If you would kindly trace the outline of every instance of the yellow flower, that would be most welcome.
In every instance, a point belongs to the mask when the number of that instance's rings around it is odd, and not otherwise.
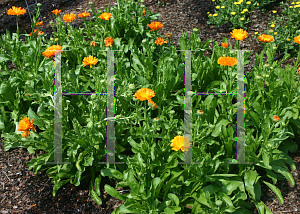
[[[167,43],[167,41],[166,41],[162,38],[157,37],[156,41],[155,42],[156,44],[161,46],[165,43]]]
[[[279,116],[273,116],[273,120],[276,121],[280,120]]]
[[[293,38],[295,39],[293,41],[299,44],[300,44],[300,35],[297,36]]]
[[[221,6],[216,6],[216,9],[219,9],[220,7]]]
[[[26,13],[26,9],[19,7],[12,6],[12,8],[7,11],[7,14],[10,15],[17,15],[15,16],[24,15]]]
[[[259,34],[257,33],[259,32],[255,32],[255,35]]]
[[[105,40],[105,46],[108,47],[112,47],[113,41],[114,43],[114,38],[110,37],[109,39],[108,36]]]
[[[226,6],[221,6],[222,9],[226,8],[224,7]]]
[[[179,155],[182,150],[184,153],[184,136],[178,136],[180,135],[176,136],[173,140],[170,141],[173,143],[169,144],[173,147],[172,150],[177,151],[179,150]],[[186,137],[188,141],[188,147],[186,148],[188,152],[188,148],[191,148],[191,144],[189,140],[190,139]]]
[[[22,132],[22,137],[28,138],[26,137],[30,135],[31,128],[32,129],[34,129],[36,133],[36,130],[34,126],[33,121],[34,119],[29,120],[31,119],[28,117],[24,118],[24,119],[21,117],[22,120],[19,123],[19,127],[18,131],[22,131],[23,133]]]
[[[249,1],[247,1],[246,4],[251,4],[251,2]]]
[[[242,11],[241,14],[244,14],[246,12]]]
[[[112,18],[112,14],[110,13],[103,13],[98,17],[101,19],[107,21],[111,18]]]
[[[244,17],[242,17],[241,19],[243,22],[244,18]]]
[[[90,13],[88,13],[85,11],[84,13],[78,14],[78,17],[82,18],[86,18],[86,17],[90,16]]]
[[[279,33],[275,32],[274,31],[274,35],[277,35]]]
[[[235,12],[231,12],[231,15],[235,15],[237,13]]]
[[[62,46],[58,45],[54,45],[49,47],[41,54],[48,58],[54,57],[56,54],[57,50],[61,50],[62,48]]]
[[[212,14],[209,14],[209,16],[212,16]]]
[[[238,2],[234,2],[235,5],[238,5],[240,3]]]
[[[259,6],[259,3],[257,3],[257,6]]]
[[[287,41],[290,41],[289,37],[288,39],[287,37]]]
[[[275,27],[274,23],[273,25],[272,23],[271,27]]]
[[[293,8],[293,6],[289,6],[289,8]]]
[[[293,1],[291,4],[295,4]]]
[[[248,36],[247,32],[245,30],[241,29],[235,29],[230,33],[232,34],[231,37],[237,39],[235,40],[239,40],[244,41],[242,40],[248,37]]]
[[[69,14],[64,15],[63,20],[66,22],[71,22],[76,19],[76,15],[73,13]]]
[[[55,13],[53,14],[57,15],[61,13],[61,10],[56,9],[50,12]]]
[[[142,88],[140,89],[136,92],[134,96],[135,98],[140,100],[141,101],[149,100],[155,96],[155,95],[154,91],[148,88]]]
[[[207,12],[207,14],[210,14],[210,12]]]
[[[163,26],[164,25],[160,22],[153,21],[155,22],[151,22],[151,24],[148,24],[148,25],[152,32],[153,31],[158,30],[162,28]]]
[[[86,65],[90,65],[90,68],[92,68],[92,65],[97,65],[95,64],[99,61],[98,60],[96,57],[90,56],[89,57],[85,57],[83,60],[84,66],[82,67],[88,66]]]
[[[272,11],[274,14],[278,12],[275,10]]]
[[[232,57],[220,57],[217,62],[219,64],[225,66],[230,66],[237,65],[238,62],[236,58]]]
[[[219,15],[215,13],[215,14],[212,15],[216,17],[217,15]]]
[[[258,39],[259,41],[266,42],[270,42],[274,40],[274,37],[270,35],[267,35],[263,34],[259,36]]]
[[[248,12],[248,9],[245,9],[242,11],[247,12]]]

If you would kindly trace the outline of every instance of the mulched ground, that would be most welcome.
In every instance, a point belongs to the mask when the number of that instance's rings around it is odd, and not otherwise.
[[[44,153],[43,151],[31,156],[26,149],[20,148],[13,149],[7,152],[4,151],[2,139],[0,139],[0,213],[104,213],[102,214],[110,213],[124,202],[109,196],[104,190],[104,185],[107,184],[113,186],[117,185],[115,181],[104,178],[101,183],[101,188],[103,205],[99,206],[91,199],[88,193],[88,181],[83,181],[79,187],[69,184],[66,185],[60,189],[55,197],[52,196],[52,191],[53,185],[45,172],[40,172],[36,175],[29,171],[26,163],[35,157]],[[221,44],[223,37],[227,37],[230,44],[235,45],[235,40],[230,36],[229,24],[225,24],[218,28],[206,24],[207,20],[207,12],[213,12],[215,7],[214,2],[205,0],[171,0],[171,5],[164,8],[157,8],[157,0],[145,0],[144,5],[153,12],[162,14],[157,21],[163,22],[164,27],[159,31],[163,36],[167,33],[173,33],[171,41],[179,50],[178,40],[181,36],[183,31],[191,34],[194,27],[200,29],[200,37],[203,42],[212,39]],[[299,146],[297,152],[290,155],[296,163],[297,168],[295,171],[291,171],[296,183],[294,187],[290,187],[287,181],[277,183],[276,186],[281,190],[282,194],[285,199],[285,203],[281,205],[276,198],[275,194],[270,191],[266,186],[262,185],[262,201],[272,210],[274,214],[280,213],[289,214],[299,213],[300,209],[300,204],[299,200],[300,196],[299,190],[300,184],[299,176],[300,162],[300,151]],[[45,25],[41,28],[50,38],[52,29],[49,23],[53,18],[51,11],[55,9],[61,9],[63,15],[72,12],[77,14],[89,9],[88,2],[94,2],[96,9],[103,10],[110,3],[111,7],[117,5],[116,1],[102,0],[43,0],[37,2],[42,3],[40,21],[44,21]],[[264,14],[260,9],[250,12],[250,18],[253,22],[248,25],[247,31],[250,36],[240,44],[241,49],[254,50],[250,56],[248,65],[245,65],[245,72],[250,72],[254,66],[255,60],[255,53],[260,53],[263,48],[252,36],[255,32],[262,33],[269,26],[271,10],[277,10],[278,15],[282,14],[282,8],[273,3]],[[11,32],[16,32],[16,28],[15,17],[6,15],[7,10],[13,6],[27,8],[25,1],[17,0],[2,0],[0,3],[0,34],[5,33],[7,29]],[[28,13],[19,19],[20,33],[30,32],[30,18]],[[282,63],[282,67],[289,65],[293,66],[293,59],[291,58]],[[35,12],[32,6],[36,0],[27,0],[31,12]],[[74,23],[76,26],[82,24],[81,19],[77,19]],[[300,138],[298,135],[295,140],[300,145]],[[14,68],[14,64],[9,62],[10,68]],[[117,190],[122,193],[126,191],[121,188]],[[252,209],[252,213],[258,213],[256,209]],[[209,51],[204,54],[211,54]]]

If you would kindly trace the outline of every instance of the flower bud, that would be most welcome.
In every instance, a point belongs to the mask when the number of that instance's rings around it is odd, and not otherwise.
[[[197,113],[199,115],[203,115],[205,113],[201,110],[198,110]]]
[[[130,84],[129,87],[131,90],[135,89],[135,85],[134,84]]]
[[[37,7],[41,7],[43,5],[41,3],[37,3]]]
[[[173,114],[176,112],[173,110],[172,110],[168,113]]]
[[[25,67],[29,67],[30,65],[30,63],[26,63],[25,66]]]
[[[216,203],[217,206],[221,206],[222,205],[222,201],[221,200],[217,200]]]
[[[89,5],[92,5],[93,3],[94,2],[89,2]]]
[[[99,25],[95,25],[96,29],[98,26]]]
[[[157,122],[161,119],[158,118],[155,118],[154,117],[153,122]]]
[[[194,28],[193,31],[195,34],[199,34],[200,30],[196,28]]]
[[[133,96],[133,101],[138,101],[138,99],[134,97]]]
[[[97,98],[96,97],[96,94],[92,94],[91,97],[93,99]]]

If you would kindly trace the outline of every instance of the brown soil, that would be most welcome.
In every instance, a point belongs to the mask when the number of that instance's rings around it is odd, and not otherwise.
[[[79,187],[69,184],[66,185],[59,190],[56,197],[52,197],[52,191],[53,185],[45,172],[40,172],[36,175],[29,171],[26,163],[38,155],[44,154],[41,150],[40,154],[30,155],[26,149],[20,148],[13,149],[7,152],[4,151],[2,139],[0,141],[0,212],[3,213],[110,213],[118,207],[123,202],[108,195],[103,188],[106,183],[115,186],[116,182],[104,178],[101,183],[103,205],[99,206],[89,197],[87,182],[83,182]],[[225,24],[218,28],[214,28],[206,23],[208,19],[207,12],[213,12],[215,6],[213,1],[187,0],[171,0],[171,5],[164,8],[157,8],[157,0],[145,0],[144,5],[153,12],[162,14],[157,21],[162,22],[164,26],[159,32],[163,35],[171,32],[173,36],[171,41],[179,50],[178,40],[181,36],[183,31],[191,34],[193,28],[200,28],[200,37],[203,42],[212,39],[221,44],[223,37],[227,37],[230,44],[235,45],[235,40],[230,36],[229,24]],[[300,205],[296,198],[300,198],[299,188],[300,184],[299,176],[300,162],[300,151],[298,146],[297,152],[290,155],[296,163],[297,170],[291,171],[294,177],[296,185],[294,187],[290,187],[287,181],[279,182],[275,185],[280,189],[285,200],[284,205],[280,205],[275,195],[266,186],[262,185],[262,201],[275,213],[299,213]],[[49,23],[53,18],[52,10],[57,9],[61,9],[63,15],[69,13],[80,13],[90,8],[88,2],[94,2],[96,10],[104,10],[110,1],[110,6],[117,6],[116,1],[102,0],[42,0],[38,2],[42,4],[41,10],[40,21],[44,21],[45,25],[41,28],[50,38],[52,29]],[[250,19],[253,21],[247,26],[248,38],[241,42],[241,49],[254,50],[249,58],[250,63],[245,66],[245,72],[251,72],[255,62],[255,53],[260,53],[263,48],[252,36],[255,32],[263,33],[267,28],[270,18],[271,10],[278,10],[277,14],[282,14],[282,8],[274,4],[263,14],[259,8],[250,13]],[[0,4],[0,34],[6,33],[7,28],[11,33],[16,31],[15,17],[6,15],[7,10],[13,6],[27,8],[25,1],[15,0],[2,0]],[[28,13],[19,18],[20,33],[30,32],[31,28],[31,21]],[[289,65],[293,66],[293,57],[283,62],[282,67]],[[31,12],[35,12],[32,6],[36,0],[27,0]],[[79,18],[73,23],[77,25],[83,24]],[[299,144],[300,140],[299,135],[295,140]],[[253,209],[253,213],[258,213],[256,209]],[[120,188],[118,192],[126,191]],[[15,66],[10,63],[12,68]]]

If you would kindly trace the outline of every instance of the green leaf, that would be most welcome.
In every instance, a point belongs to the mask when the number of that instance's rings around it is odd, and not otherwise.
[[[255,126],[258,131],[259,129],[259,124],[260,124],[258,115],[254,112],[253,111],[249,111],[249,115],[251,119],[254,123]]]
[[[45,130],[46,129],[45,126],[44,122],[36,115],[34,111],[32,111],[31,106],[28,111],[28,117],[31,119],[29,120],[34,119],[33,122],[34,124],[38,125],[41,130]]]
[[[105,177],[105,176],[112,177],[113,177],[119,180],[123,180],[123,174],[119,171],[115,169],[109,168],[105,168],[107,169],[103,169],[101,172],[101,175]]]
[[[134,176],[134,173],[132,169],[128,169],[128,178],[127,183],[128,183],[131,190],[137,194],[138,194],[139,190],[139,185],[137,181]]]
[[[112,187],[109,185],[105,185],[104,188],[107,193],[112,196],[120,200],[125,201],[126,201],[127,197],[128,196],[123,195],[116,190]]]
[[[171,193],[169,193],[168,196],[174,203],[174,205],[175,203],[177,207],[179,204],[179,199],[175,194]]]
[[[96,193],[93,188],[92,183],[91,181],[90,184],[89,190],[91,198],[99,205],[102,205],[102,201]]]
[[[276,195],[278,199],[281,204],[284,204],[284,200],[280,190],[275,186],[267,182],[262,180]]]
[[[263,117],[263,111],[261,105],[257,102],[256,101],[253,103],[253,107],[256,112],[259,113],[260,116]]]
[[[217,123],[211,135],[214,137],[218,137],[220,134],[222,126],[226,126],[225,127],[231,122],[227,121],[229,120],[223,119]]]
[[[55,197],[58,190],[58,189],[70,181],[72,179],[66,179],[68,180],[63,180],[58,182],[54,184],[53,189],[53,197]]]
[[[5,129],[5,125],[3,115],[0,115],[0,130],[4,130]]]
[[[102,195],[101,194],[100,189],[100,185],[102,176],[100,174],[95,180],[95,191],[98,196]]]
[[[294,179],[292,175],[288,170],[284,168],[271,163],[270,166],[271,164],[272,170],[273,170],[278,173],[282,174],[290,183],[293,187],[295,184],[295,183]]]

